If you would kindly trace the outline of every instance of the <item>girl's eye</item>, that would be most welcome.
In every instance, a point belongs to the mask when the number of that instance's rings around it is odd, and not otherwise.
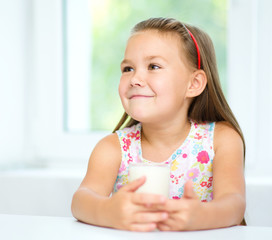
[[[148,68],[150,70],[155,70],[160,69],[160,67],[154,64],[150,64]]]
[[[133,68],[128,66],[123,68],[123,72],[129,72],[133,71]]]

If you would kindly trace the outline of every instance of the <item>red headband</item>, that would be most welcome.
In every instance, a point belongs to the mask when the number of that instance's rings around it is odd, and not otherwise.
[[[187,28],[183,23],[183,25],[184,27],[191,37],[195,45],[197,51],[198,63],[198,69],[200,69],[201,65],[201,61],[199,49],[197,42],[193,35]]]

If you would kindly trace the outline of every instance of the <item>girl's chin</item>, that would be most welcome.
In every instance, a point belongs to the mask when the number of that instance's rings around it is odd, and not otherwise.
[[[154,122],[154,117],[149,116],[151,115],[146,116],[140,115],[140,116],[137,114],[133,115],[129,114],[133,119],[139,122],[146,123],[150,123]]]

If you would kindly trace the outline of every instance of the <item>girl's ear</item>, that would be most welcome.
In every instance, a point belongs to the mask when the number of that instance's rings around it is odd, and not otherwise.
[[[193,73],[188,87],[186,96],[190,98],[195,97],[201,94],[205,88],[207,83],[207,78],[205,72],[202,70],[198,70]]]

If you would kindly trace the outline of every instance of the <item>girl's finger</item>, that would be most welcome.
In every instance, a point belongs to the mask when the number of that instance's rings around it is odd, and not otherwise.
[[[134,192],[145,183],[146,179],[146,177],[144,176],[131,182],[122,187],[119,191],[121,191]]]
[[[153,213],[147,212],[140,212],[136,214],[135,213],[134,222],[139,223],[152,223],[164,221],[168,218],[168,214],[165,212],[151,212]]]
[[[154,223],[150,223],[142,224],[135,223],[131,225],[129,230],[133,231],[142,232],[147,232],[154,231],[157,227],[158,226]]]
[[[139,193],[135,193],[132,197],[132,202],[135,204],[145,205],[147,207],[151,207],[155,205],[164,205],[166,203],[167,199],[165,196],[156,194],[151,194]]]
[[[173,215],[169,215],[167,219],[158,223],[157,224],[158,229],[162,231],[169,231],[174,230],[177,223],[177,219],[175,219],[172,217],[171,216]]]
[[[195,201],[190,199],[184,199],[183,198],[176,200],[177,199],[173,199],[167,200],[165,204],[163,205],[158,205],[158,210],[165,211],[173,213],[178,212],[183,210],[187,210],[189,207],[189,201]]]
[[[160,231],[170,231],[171,229],[169,225],[163,223],[159,223],[158,222],[157,227]]]
[[[190,180],[186,182],[184,187],[184,191],[183,198],[185,198],[194,199],[192,198],[198,199],[198,197],[196,193],[194,191],[193,186],[193,182]]]

